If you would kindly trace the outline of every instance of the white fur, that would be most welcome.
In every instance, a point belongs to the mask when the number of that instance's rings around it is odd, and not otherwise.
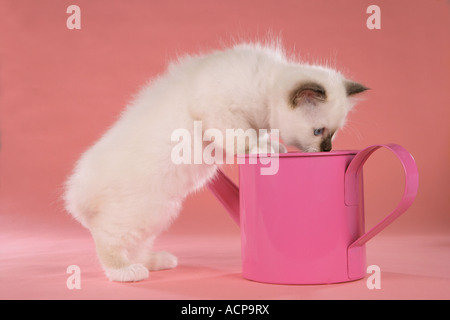
[[[228,128],[280,129],[280,135],[285,143],[296,145],[306,151],[319,151],[320,140],[312,134],[314,128],[323,127],[337,129],[344,125],[345,119],[351,105],[345,93],[343,76],[335,71],[321,67],[299,64],[286,58],[280,47],[254,44],[241,44],[230,49],[201,56],[187,56],[170,65],[167,72],[144,87],[132,103],[128,106],[119,120],[105,133],[101,139],[84,153],[67,182],[65,197],[67,210],[86,227],[90,230],[95,242],[99,259],[109,279],[115,281],[137,281],[147,278],[150,270],[172,268],[177,265],[177,258],[166,252],[152,253],[153,240],[178,216],[184,198],[190,193],[200,188],[215,175],[217,165],[174,165],[170,156],[174,143],[169,140],[174,129],[183,128],[192,131],[194,120],[202,120],[203,129],[216,128],[224,132]],[[327,89],[328,101],[318,106],[308,106],[293,108],[288,103],[288,93],[301,81],[314,81],[320,83]]]

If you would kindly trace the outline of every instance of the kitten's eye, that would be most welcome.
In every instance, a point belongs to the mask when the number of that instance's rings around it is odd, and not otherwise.
[[[324,131],[324,128],[318,128],[320,129],[315,129],[314,131],[314,135],[317,136],[322,135]]]

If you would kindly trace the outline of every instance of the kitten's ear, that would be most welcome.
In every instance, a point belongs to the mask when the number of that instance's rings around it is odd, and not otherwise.
[[[347,95],[348,96],[352,96],[363,92],[369,89],[363,85],[356,82],[346,80],[345,83],[345,87]]]
[[[295,88],[291,93],[289,99],[292,107],[294,108],[300,105],[305,104],[315,105],[319,102],[323,102],[326,101],[327,97],[325,89],[322,85],[312,82],[308,82],[300,85]]]

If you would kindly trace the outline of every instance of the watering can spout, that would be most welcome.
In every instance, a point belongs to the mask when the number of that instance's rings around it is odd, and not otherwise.
[[[240,226],[240,217],[239,210],[240,212],[239,197],[239,188],[235,185],[233,181],[228,178],[221,170],[218,170],[216,175],[208,184],[208,188],[222,204],[236,223]]]

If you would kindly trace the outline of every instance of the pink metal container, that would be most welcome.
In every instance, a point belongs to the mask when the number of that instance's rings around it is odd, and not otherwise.
[[[242,274],[247,279],[262,282],[284,284],[319,284],[343,282],[362,278],[366,275],[365,243],[407,210],[416,196],[418,187],[418,172],[413,158],[401,145],[373,145],[361,151],[335,151],[327,153],[295,153],[279,154],[279,168],[277,173],[272,175],[261,175],[262,163],[251,164],[247,161],[239,166],[239,188],[220,171],[216,179],[209,184],[210,189],[228,210],[234,219],[241,227],[242,265]],[[385,147],[394,153],[402,163],[405,173],[405,191],[397,208],[368,232],[364,231],[363,177],[362,168],[364,163],[371,154],[380,147]]]

